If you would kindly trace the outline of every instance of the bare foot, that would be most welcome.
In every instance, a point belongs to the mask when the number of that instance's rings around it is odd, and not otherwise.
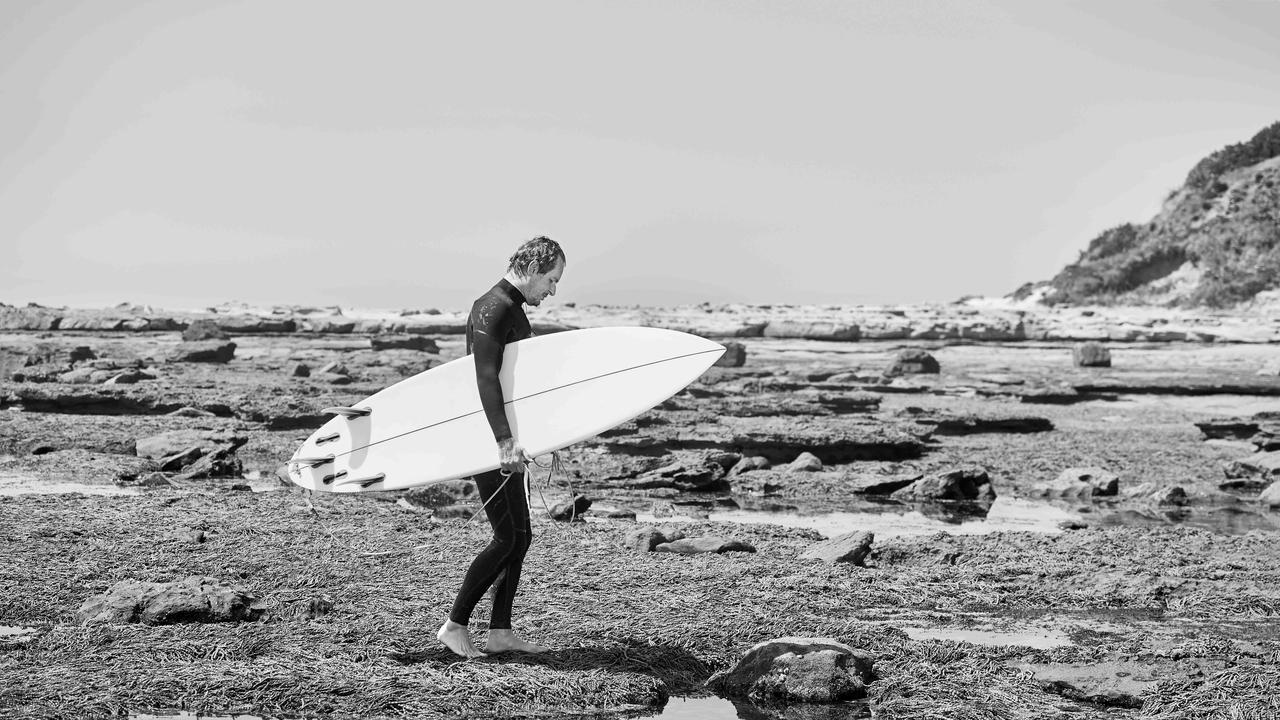
[[[548,648],[525,641],[516,637],[513,630],[507,629],[490,630],[487,637],[486,648],[487,652],[506,652],[515,651],[531,653],[540,653],[548,651]]]
[[[465,658],[485,657],[487,655],[480,651],[473,645],[467,626],[460,625],[451,621],[446,621],[437,632],[437,639],[456,654]]]

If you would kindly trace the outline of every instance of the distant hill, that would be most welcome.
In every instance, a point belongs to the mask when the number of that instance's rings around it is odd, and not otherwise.
[[[1016,300],[1036,296],[1048,304],[1123,304],[1228,307],[1250,300],[1261,291],[1280,288],[1280,121],[1262,130],[1247,142],[1229,145],[1201,160],[1190,172],[1183,186],[1168,195],[1161,211],[1146,224],[1124,224],[1106,230],[1090,242],[1079,258],[1047,282],[1027,283],[1012,294]]]

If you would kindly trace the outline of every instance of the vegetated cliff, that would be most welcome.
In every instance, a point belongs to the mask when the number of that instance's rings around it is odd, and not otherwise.
[[[1184,185],[1169,195],[1162,209],[1149,223],[1136,225],[1128,223],[1105,230],[1074,261],[1048,282],[1028,283],[1011,295],[1018,300],[1038,294],[1046,304],[1148,304],[1225,307],[1248,301],[1261,291],[1280,288],[1280,121],[1267,127],[1246,142],[1230,145],[1201,160],[1190,172]]]

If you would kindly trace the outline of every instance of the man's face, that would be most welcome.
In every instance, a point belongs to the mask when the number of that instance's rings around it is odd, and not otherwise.
[[[531,274],[527,288],[526,301],[529,305],[538,306],[546,297],[555,295],[558,283],[564,273],[565,265],[564,260],[558,260],[555,266],[547,272]]]

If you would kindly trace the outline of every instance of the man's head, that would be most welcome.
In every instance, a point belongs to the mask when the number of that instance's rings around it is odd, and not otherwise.
[[[566,260],[563,250],[557,242],[544,236],[539,236],[522,244],[510,258],[509,262],[508,273],[518,280],[518,284],[529,305],[537,306],[548,296],[554,295],[565,268]]]

